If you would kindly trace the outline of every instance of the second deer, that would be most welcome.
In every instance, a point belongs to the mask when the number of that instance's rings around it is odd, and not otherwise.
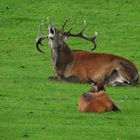
[[[97,83],[92,80],[90,80],[90,81],[92,85],[92,86],[89,92],[85,93],[81,95],[78,101],[78,110],[82,112],[103,112],[116,111],[120,111],[120,109],[112,100],[107,94],[104,87],[103,82],[99,81]]]

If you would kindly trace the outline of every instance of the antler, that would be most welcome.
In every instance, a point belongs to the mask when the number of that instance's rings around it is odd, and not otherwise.
[[[64,28],[66,24],[70,19],[70,18],[71,17],[67,18],[62,26],[62,32],[69,37],[77,37],[82,38],[93,43],[94,45],[95,46],[91,49],[92,51],[96,49],[97,46],[96,45],[95,40],[97,36],[98,33],[96,31],[93,36],[88,37],[84,35],[83,34],[84,30],[85,31],[87,24],[86,25],[86,20],[84,20],[84,26],[82,30],[78,33],[74,34],[71,33],[72,28],[70,28],[68,32],[65,32],[64,31]]]
[[[44,24],[45,24],[43,20],[42,21],[39,25],[38,31],[39,29],[39,34],[40,34],[42,35],[38,35],[36,39],[36,47],[39,52],[44,53],[39,47],[39,43],[42,47],[44,45],[40,42],[43,40],[49,37],[44,35],[43,36],[42,26],[44,26]]]
[[[40,42],[43,40],[47,38],[48,38],[48,36],[40,35],[42,36],[38,36],[36,39],[36,47],[39,52],[44,53],[46,53],[42,51],[39,47],[39,45],[43,46],[44,45]]]
[[[64,28],[66,24],[71,18],[72,17],[67,17],[62,26],[61,31],[64,32]],[[72,28],[71,27],[71,29],[72,29]]]

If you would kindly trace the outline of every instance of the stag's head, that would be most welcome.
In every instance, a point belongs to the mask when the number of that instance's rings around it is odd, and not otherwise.
[[[55,26],[50,24],[48,28],[48,32],[49,46],[53,49],[57,49],[59,47],[63,47],[63,43],[64,44],[67,37],[65,33],[64,35],[64,31],[63,33],[62,31],[57,29]]]
[[[72,28],[70,28],[66,33],[64,30],[66,24],[70,19],[71,18],[67,18],[64,22],[62,26],[61,30],[58,30],[55,26],[50,23],[49,22],[48,31],[48,35],[46,36],[41,34],[38,38],[37,36],[36,42],[36,46],[37,50],[43,53],[45,53],[39,48],[39,44],[42,45],[41,41],[47,38],[49,39],[49,44],[52,49],[57,49],[59,47],[63,47],[63,43],[64,44],[66,39],[70,37],[78,37],[91,42],[95,45],[94,46],[92,49],[93,51],[96,47],[95,41],[97,34],[97,32],[95,32],[93,36],[89,37],[88,37],[84,35],[83,34],[84,30],[85,30],[87,25],[85,19],[84,22],[84,26],[80,32],[78,33],[74,33],[76,34],[71,33]]]

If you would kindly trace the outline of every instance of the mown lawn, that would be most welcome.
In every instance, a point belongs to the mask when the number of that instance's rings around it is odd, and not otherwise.
[[[35,140],[92,140],[140,140],[140,83],[135,87],[113,87],[107,86],[107,92],[112,97],[122,110],[120,113],[113,112],[109,113],[80,113],[77,109],[77,102],[78,98],[81,94],[89,89],[90,85],[86,84],[77,84],[62,82],[47,81],[49,76],[53,75],[51,60],[50,51],[47,47],[42,47],[46,54],[40,54],[35,48],[35,41],[38,31],[38,25],[42,19],[49,18],[59,29],[66,16],[72,16],[71,23],[69,23],[67,29],[75,22],[74,31],[77,31],[81,29],[83,23],[83,19],[87,19],[88,26],[86,32],[89,35],[98,30],[99,35],[97,41],[98,49],[97,47],[96,52],[102,52],[120,55],[129,59],[135,63],[140,71],[140,42],[140,0],[134,0],[80,0],[67,1],[65,0],[38,0],[0,0],[0,140],[20,140],[24,139]],[[90,50],[91,44],[78,39],[71,39],[67,42],[72,49],[77,49]]]

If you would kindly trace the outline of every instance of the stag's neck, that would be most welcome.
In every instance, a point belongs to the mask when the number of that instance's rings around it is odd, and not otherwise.
[[[71,50],[67,45],[66,43],[63,44],[59,46],[59,45],[53,48],[52,46],[51,48],[53,63],[54,67],[60,69],[65,69],[67,65],[73,61],[73,55]]]

